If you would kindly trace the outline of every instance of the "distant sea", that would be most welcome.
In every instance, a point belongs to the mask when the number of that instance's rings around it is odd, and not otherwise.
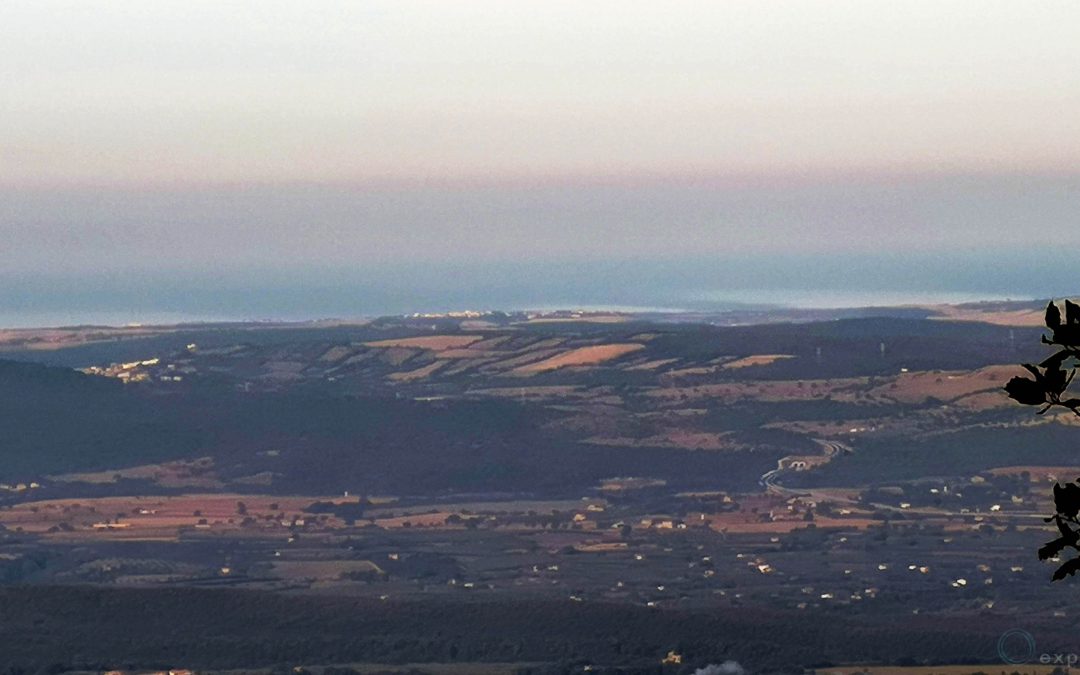
[[[359,318],[411,313],[462,310],[597,309],[640,312],[711,311],[772,307],[835,308],[1039,299],[1080,293],[1080,279],[1068,254],[978,253],[738,257],[683,260],[584,260],[545,262],[526,260],[491,263],[451,262],[416,265],[369,265],[346,269],[234,270],[217,275],[179,272],[113,272],[109,274],[0,276],[0,328],[90,325],[165,324],[212,321],[288,321]]]
[[[908,305],[950,304],[1004,300],[1034,300],[1028,297],[951,293],[847,293],[832,290],[810,291],[801,289],[792,291],[746,292],[717,292],[711,295],[713,302],[688,302],[683,306],[646,306],[580,303],[571,301],[529,305],[440,305],[433,309],[431,305],[415,308],[400,306],[372,309],[370,313],[354,314],[344,311],[306,312],[302,310],[253,312],[240,305],[234,311],[198,312],[155,312],[137,308],[104,310],[78,308],[37,311],[31,309],[0,312],[0,328],[34,328],[95,325],[104,326],[161,325],[214,322],[254,321],[283,322],[334,319],[362,319],[388,315],[475,309],[539,311],[570,310],[635,313],[675,313],[745,309],[764,309],[777,307],[813,309],[872,307],[892,307]]]

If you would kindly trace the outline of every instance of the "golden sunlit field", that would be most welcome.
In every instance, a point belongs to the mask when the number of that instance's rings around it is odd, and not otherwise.
[[[518,367],[514,372],[518,374],[532,374],[566,367],[594,365],[618,358],[627,354],[644,348],[644,345],[633,343],[627,344],[611,344],[582,347],[533,363]]]
[[[756,366],[769,365],[785,359],[795,358],[791,355],[777,354],[764,354],[745,357],[737,359],[724,363],[721,367],[725,369],[736,369]]]

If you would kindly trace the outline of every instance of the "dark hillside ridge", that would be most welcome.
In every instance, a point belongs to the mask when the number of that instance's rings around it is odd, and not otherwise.
[[[105,370],[142,379],[133,383],[30,363],[0,362],[0,483],[25,482],[58,473],[113,469],[195,457],[213,457],[226,484],[256,475],[275,475],[270,484],[241,482],[245,490],[334,494],[344,490],[415,495],[515,491],[538,495],[577,494],[615,476],[644,476],[669,482],[671,488],[752,489],[781,456],[821,452],[811,435],[775,427],[790,421],[867,420],[855,426],[875,426],[873,419],[933,412],[945,402],[897,403],[883,394],[871,401],[841,403],[804,386],[804,398],[784,401],[753,398],[767,382],[898,376],[901,371],[963,370],[1042,359],[1039,329],[903,318],[870,318],[735,327],[644,322],[584,323],[580,321],[517,323],[502,315],[479,328],[462,319],[388,318],[362,326],[194,327],[192,332],[23,354],[36,357],[115,350],[153,365]],[[926,442],[904,434],[854,443],[861,451],[801,480],[848,484],[874,477],[907,478],[920,471],[977,470],[1028,459],[1026,440],[1043,432],[1024,428],[994,444],[976,429]],[[592,349],[632,348],[584,365],[528,369],[536,365]],[[1013,421],[1015,410],[958,411],[953,424],[970,426]],[[693,388],[708,385],[736,386],[735,398],[696,396]],[[723,440],[703,449],[677,444],[683,432]],[[783,355],[782,360],[728,369],[725,364],[752,355]],[[1050,459],[1064,459],[1065,434],[1056,434]],[[851,397],[876,385],[852,380],[843,385]],[[415,339],[449,340],[449,347],[385,341]],[[908,461],[889,462],[893,448],[899,448]],[[994,449],[980,454],[971,442]]]
[[[605,477],[650,474],[680,486],[749,486],[779,456],[769,452],[699,453],[669,448],[622,448],[589,446],[541,427],[550,414],[512,401],[472,400],[422,402],[392,397],[361,397],[301,391],[249,394],[211,384],[166,394],[60,368],[0,361],[0,371],[19,375],[0,379],[0,406],[6,422],[0,427],[0,482],[27,481],[51,473],[114,468],[208,455],[219,458],[225,479],[272,471],[288,478],[279,485],[243,489],[331,494],[346,490],[406,494],[518,491],[557,495],[594,487]]]

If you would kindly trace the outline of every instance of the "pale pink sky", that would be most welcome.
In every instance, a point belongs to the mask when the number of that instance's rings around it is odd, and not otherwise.
[[[304,182],[439,181],[500,182],[513,179],[613,176],[841,173],[1060,172],[1080,171],[1080,3],[1073,1],[918,0],[780,1],[489,0],[302,3],[281,1],[40,1],[6,4],[0,26],[0,186],[104,185],[125,186]]]

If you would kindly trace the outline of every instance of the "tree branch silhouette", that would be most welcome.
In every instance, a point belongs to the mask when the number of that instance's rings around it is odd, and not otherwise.
[[[1043,334],[1041,340],[1043,344],[1059,347],[1055,353],[1037,365],[1021,364],[1033,377],[1012,377],[1003,387],[1010,397],[1021,404],[1040,407],[1036,414],[1042,415],[1054,408],[1065,408],[1080,417],[1080,398],[1068,397],[1068,390],[1080,365],[1080,306],[1068,300],[1064,301],[1064,313],[1052,299],[1046,307],[1045,325],[1051,332],[1050,338]],[[1038,550],[1039,560],[1058,560],[1063,551],[1070,548],[1080,554],[1080,478],[1075,482],[1055,485],[1053,490],[1055,513],[1043,520],[1055,523],[1061,536],[1047,543]],[[1080,555],[1061,564],[1051,577],[1056,581],[1080,572]]]

